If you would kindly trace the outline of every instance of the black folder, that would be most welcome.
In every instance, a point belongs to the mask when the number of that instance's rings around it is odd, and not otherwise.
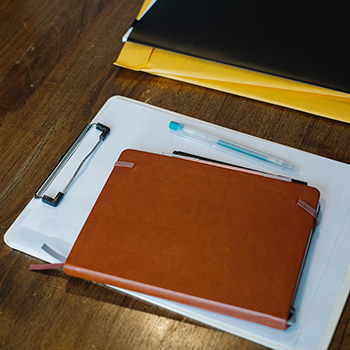
[[[348,43],[350,31],[346,1],[320,1],[306,0],[302,1],[240,0],[158,0],[134,26],[128,40],[134,42],[231,65],[349,93],[350,89],[350,47]]]

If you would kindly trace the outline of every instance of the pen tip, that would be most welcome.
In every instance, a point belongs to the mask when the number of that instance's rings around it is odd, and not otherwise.
[[[172,130],[177,131],[182,129],[181,126],[182,125],[174,121],[171,121],[169,124],[169,128]]]

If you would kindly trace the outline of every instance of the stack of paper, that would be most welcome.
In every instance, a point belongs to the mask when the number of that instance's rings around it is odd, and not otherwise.
[[[317,4],[317,11],[311,2],[299,1],[278,6],[276,2],[246,1],[201,1],[155,1],[146,0],[135,23],[126,34],[127,40],[116,62],[120,66],[235,94],[347,122],[350,121],[349,69],[350,51],[345,43],[350,34],[346,19],[341,18],[346,12],[339,3],[333,5],[331,10],[328,5]]]

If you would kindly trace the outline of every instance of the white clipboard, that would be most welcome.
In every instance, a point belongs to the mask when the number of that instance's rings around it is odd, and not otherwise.
[[[133,292],[122,290],[127,293],[217,328],[275,349],[326,349],[330,342],[348,295],[350,287],[350,256],[347,251],[350,246],[350,208],[348,201],[350,190],[348,183],[350,176],[350,166],[345,164],[224,128],[120,96],[116,96],[109,99],[91,123],[100,123],[110,128],[110,133],[89,159],[87,165],[74,180],[61,203],[56,207],[46,204],[39,198],[33,198],[3,237],[6,243],[13,248],[50,263],[57,263],[57,260],[43,250],[42,246],[46,244],[62,255],[67,256],[121,152],[125,149],[130,148],[152,152],[171,154],[175,149],[247,167],[253,167],[262,171],[270,170],[259,164],[253,164],[247,158],[213,149],[200,144],[194,144],[171,133],[168,128],[169,122],[173,120],[200,128],[204,131],[235,141],[291,161],[300,168],[298,178],[318,188],[321,193],[321,203],[320,224],[316,229],[295,303],[297,311],[297,322],[285,332],[245,321]],[[63,169],[45,191],[52,197],[62,188],[75,171],[86,154],[90,152],[100,134],[99,130],[92,128],[80,143],[78,148],[66,163]]]

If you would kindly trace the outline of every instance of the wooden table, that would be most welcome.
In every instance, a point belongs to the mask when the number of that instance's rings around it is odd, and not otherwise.
[[[350,164],[350,125],[220,92],[120,68],[113,65],[122,47],[121,38],[141,7],[142,0],[1,0],[0,6],[0,231],[2,236],[21,212],[57,161],[84,127],[94,116],[108,98],[114,95],[122,95],[260,137]],[[98,285],[70,277],[59,271],[37,273],[28,271],[28,266],[37,260],[9,248],[1,241],[0,246],[0,349],[257,349],[263,347]],[[331,344],[331,349],[350,349],[350,304],[348,300]]]

